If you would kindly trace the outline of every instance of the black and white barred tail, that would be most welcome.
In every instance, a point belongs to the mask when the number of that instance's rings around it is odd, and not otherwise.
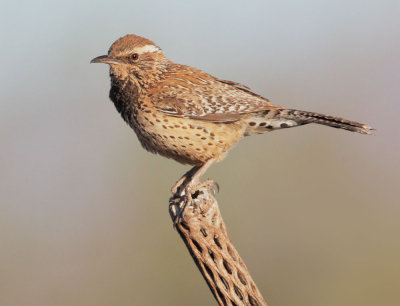
[[[311,123],[315,123],[332,127],[346,130],[363,134],[372,134],[373,128],[366,124],[364,124],[338,117],[322,114],[311,112],[288,109],[277,109],[273,110],[267,110],[258,112],[248,119],[248,125],[247,134],[251,134],[255,133],[258,134],[282,128],[288,128]]]

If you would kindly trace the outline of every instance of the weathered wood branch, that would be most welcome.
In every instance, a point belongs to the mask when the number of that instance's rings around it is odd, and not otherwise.
[[[266,303],[249,273],[246,266],[233,245],[228,235],[226,227],[222,219],[218,205],[214,195],[213,181],[207,181],[196,187],[197,191],[191,196],[185,196],[184,191],[180,194],[175,194],[170,200],[170,204],[169,208],[171,217],[175,223],[178,232],[185,243],[191,255],[217,301],[221,305],[266,305]],[[185,207],[183,212],[180,218],[176,219],[183,207]]]

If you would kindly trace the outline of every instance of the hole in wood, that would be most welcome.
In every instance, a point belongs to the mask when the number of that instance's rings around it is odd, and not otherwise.
[[[232,274],[232,270],[231,267],[228,262],[224,259],[223,260],[223,264],[226,270],[229,274]]]
[[[241,300],[243,300],[243,296],[238,287],[234,286],[234,290],[236,294],[240,299]]]
[[[251,306],[258,306],[258,304],[256,300],[251,296],[250,295],[248,296],[249,300]]]
[[[204,237],[207,237],[208,235],[206,231],[204,230],[206,229],[200,228],[200,230]]]
[[[220,290],[219,287],[216,287],[217,293],[220,298],[222,301],[223,305],[227,305],[227,302],[224,296]]]
[[[239,279],[243,285],[247,285],[247,282],[244,275],[239,271],[237,271],[237,274]]]
[[[192,239],[192,241],[195,246],[200,253],[202,253],[202,249],[198,242],[196,240]]]
[[[228,244],[227,249],[227,250],[229,254],[234,261],[237,261],[237,257],[236,257],[234,252],[233,251]]]
[[[180,223],[183,228],[190,232],[190,228],[188,226],[186,222],[183,221]]]
[[[214,235],[214,241],[219,248],[222,249],[222,247],[218,239],[218,236],[216,235]]]
[[[215,283],[215,279],[213,274],[211,270],[208,266],[209,265],[204,265],[205,268],[207,273],[212,280],[213,283]]]
[[[208,252],[213,261],[215,262],[215,257],[213,252],[211,251],[213,250],[208,249]]]
[[[229,291],[229,285],[225,278],[223,276],[219,275],[219,276],[225,287],[225,289]]]
[[[192,199],[197,199],[198,195],[199,197],[200,192],[197,190],[191,195]]]

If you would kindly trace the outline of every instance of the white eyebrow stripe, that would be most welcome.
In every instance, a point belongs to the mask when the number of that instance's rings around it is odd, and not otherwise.
[[[136,53],[141,54],[149,52],[157,52],[157,53],[161,52],[161,49],[158,47],[154,45],[149,44],[138,48],[136,48],[134,49]]]

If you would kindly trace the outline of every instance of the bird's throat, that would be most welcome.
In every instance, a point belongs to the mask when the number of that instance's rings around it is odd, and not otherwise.
[[[111,81],[110,98],[113,102],[117,110],[128,124],[131,124],[133,114],[140,95],[141,89],[138,83],[133,81],[129,78],[125,79],[121,79],[111,76]]]

